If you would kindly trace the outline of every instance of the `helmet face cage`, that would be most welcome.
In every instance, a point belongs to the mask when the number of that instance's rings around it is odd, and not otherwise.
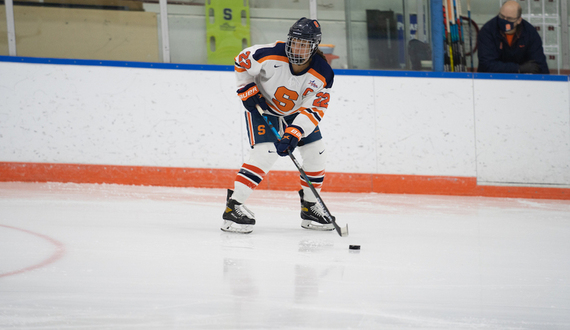
[[[285,49],[286,50],[286,54],[291,64],[301,65],[309,61],[312,56],[316,51],[321,39],[321,32],[319,23],[315,20],[304,18],[300,19],[290,28]]]
[[[287,56],[291,64],[301,65],[307,62],[312,56],[316,50],[318,44],[312,40],[307,40],[289,36],[287,39],[286,47],[285,48]]]

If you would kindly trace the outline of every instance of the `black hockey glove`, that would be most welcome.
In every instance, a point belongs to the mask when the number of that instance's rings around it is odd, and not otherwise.
[[[293,152],[297,145],[299,141],[302,137],[303,131],[300,127],[296,126],[287,127],[283,136],[279,141],[275,142],[275,145],[278,155],[283,156],[288,156],[288,151]]]
[[[531,60],[519,65],[519,73],[528,73],[535,74],[540,72],[540,68],[538,64],[535,61]]]
[[[263,96],[255,83],[251,83],[237,90],[238,95],[242,101],[245,108],[250,112],[257,113],[256,105],[259,104],[263,110],[267,110],[268,108],[267,104]]]

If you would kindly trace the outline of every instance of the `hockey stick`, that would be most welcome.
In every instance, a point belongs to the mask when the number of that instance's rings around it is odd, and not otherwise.
[[[463,24],[461,18],[462,9],[461,4],[461,0],[453,0],[456,4],[456,9],[455,11],[458,30],[458,39],[460,51],[461,68],[461,72],[466,72],[466,61],[465,54],[464,33],[464,29]]]
[[[297,168],[300,173],[302,178],[307,182],[311,191],[314,195],[324,211],[326,220],[333,224],[338,234],[342,237],[348,236],[348,223],[343,229],[338,225],[318,193],[306,174],[302,167],[290,150],[287,150],[289,156]],[[268,119],[264,116],[262,108],[258,105],[256,105],[259,114],[270,128],[275,136],[280,141],[281,137],[275,128]]]
[[[461,59],[460,61],[461,56],[459,47],[458,42],[458,28],[457,23],[455,19],[455,8],[456,0],[448,0],[449,9],[448,9],[449,21],[451,25],[451,34],[454,59],[453,58],[454,64],[454,72],[461,72]]]
[[[453,60],[454,53],[452,47],[452,32],[450,29],[450,25],[449,4],[449,0],[446,3],[445,7],[444,5],[445,13],[444,11],[445,17],[446,30],[447,42],[449,51],[450,63],[450,72],[454,72],[454,58]]]
[[[471,27],[472,23],[471,18],[471,9],[470,4],[471,0],[467,0],[467,7],[469,23],[469,37],[470,35],[469,43],[471,51],[471,72],[475,71],[474,70],[473,58],[474,50],[472,46],[472,40]]]
[[[447,38],[448,31],[446,27],[446,18],[445,7],[446,6],[442,5],[443,27],[443,32],[444,30],[443,37],[443,46],[444,52],[443,50],[444,56],[444,70],[445,72],[449,72],[449,66],[450,62],[449,55],[449,49],[447,46]]]

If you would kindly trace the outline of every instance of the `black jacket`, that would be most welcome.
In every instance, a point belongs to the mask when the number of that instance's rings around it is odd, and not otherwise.
[[[485,24],[480,31],[478,35],[478,60],[479,58],[478,72],[515,73],[519,73],[519,65],[533,59],[539,65],[541,74],[548,74],[549,71],[542,45],[542,41],[534,26],[524,20],[518,25],[513,42],[513,47],[509,46],[505,36],[499,29],[498,21],[498,17],[496,16]]]

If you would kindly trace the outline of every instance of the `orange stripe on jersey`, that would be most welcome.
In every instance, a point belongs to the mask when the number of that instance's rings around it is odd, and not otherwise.
[[[319,110],[316,108],[310,108],[315,112],[322,118],[324,117],[324,111],[320,110]]]
[[[300,113],[308,117],[312,123],[316,126],[319,124],[319,121],[310,113],[305,110],[304,110]]]
[[[239,73],[244,72],[246,71],[246,70],[236,65],[234,65],[234,70],[237,72],[241,72]]]
[[[268,60],[272,60],[284,62],[288,63],[288,59],[286,56],[274,55],[270,55],[259,59],[258,62],[261,63]]]
[[[314,76],[318,79],[323,82],[323,87],[325,87],[327,86],[326,79],[319,73],[315,70],[311,68],[308,72]]]

